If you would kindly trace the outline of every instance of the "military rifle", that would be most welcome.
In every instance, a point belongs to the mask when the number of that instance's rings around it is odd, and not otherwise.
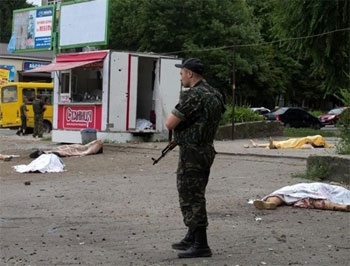
[[[169,142],[167,146],[163,149],[160,156],[156,159],[152,157],[153,163],[153,165],[157,164],[168,152],[174,149],[177,145],[177,143],[173,140],[172,139],[172,131],[169,131]]]

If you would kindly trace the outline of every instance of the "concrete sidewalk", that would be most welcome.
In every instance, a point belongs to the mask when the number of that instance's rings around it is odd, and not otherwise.
[[[251,144],[249,139],[236,139],[238,140],[215,141],[214,144],[216,151],[220,154],[234,156],[250,156],[275,158],[296,159],[304,160],[309,170],[318,169],[323,176],[322,178],[326,180],[350,184],[350,155],[340,155],[336,153],[336,148],[322,148],[300,149],[278,149],[254,148]],[[123,147],[128,149],[133,148],[137,149],[156,150],[160,156],[162,151],[166,146],[168,142],[134,142],[136,143],[118,144],[111,144],[112,146],[119,147]],[[336,145],[340,139],[332,137],[326,137],[327,144]],[[268,143],[268,139],[253,139],[258,143]],[[274,137],[274,140],[286,140],[286,137]],[[172,152],[178,152],[178,147],[176,147]]]
[[[215,141],[214,145],[218,153],[237,155],[262,156],[281,157],[285,157],[305,159],[312,155],[336,155],[336,148],[323,148],[301,149],[276,149],[258,148],[254,148],[250,143],[249,139],[238,139],[240,140],[219,141]],[[327,143],[334,145],[340,140],[337,138],[326,138]],[[253,139],[258,143],[268,143],[269,139]],[[278,137],[273,140],[285,140],[289,138],[283,137]]]
[[[258,156],[277,157],[296,158],[305,159],[312,155],[320,155],[331,156],[336,155],[336,148],[325,148],[303,149],[276,149],[256,148],[252,147],[249,139],[238,139],[236,140],[215,141],[214,144],[216,151],[220,154],[225,154],[247,156]],[[136,143],[116,144],[105,144],[108,145],[113,145],[126,147],[133,148],[137,148],[154,149],[161,150],[165,148],[167,144],[166,142],[134,142]],[[334,145],[340,140],[337,138],[331,137],[333,138],[326,138],[326,141],[330,144]],[[267,143],[269,139],[253,139],[258,143]],[[275,137],[274,140],[286,140],[286,137]]]
[[[215,150],[220,154],[226,154],[242,156],[256,156],[277,157],[294,158],[307,159],[310,155],[331,156],[341,156],[336,154],[336,148],[330,148],[300,149],[276,149],[254,148],[248,139],[237,139],[233,140],[214,141]],[[29,150],[38,149],[43,150],[48,149],[52,149],[61,144],[55,143],[48,141],[43,141],[40,139],[35,139],[30,136],[20,137],[16,135],[11,131],[3,129],[0,138],[5,140],[1,146],[0,151],[11,149],[20,149]],[[104,143],[104,146],[109,146],[133,148],[140,148],[158,150],[163,150],[166,146],[168,142],[131,142],[127,143]],[[336,145],[340,139],[335,137],[324,137],[329,144]],[[253,139],[258,143],[268,143],[268,138],[260,138],[258,139]],[[280,136],[281,137],[274,137],[273,140],[285,140],[289,138]],[[174,149],[177,150],[178,146]]]

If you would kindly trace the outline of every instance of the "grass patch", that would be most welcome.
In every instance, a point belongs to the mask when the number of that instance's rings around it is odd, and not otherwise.
[[[234,122],[236,123],[240,123],[254,121],[260,121],[264,120],[264,117],[254,112],[249,108],[244,106],[240,107],[241,106],[235,106],[234,111],[232,106],[230,105],[226,105],[226,110],[221,119],[220,124],[221,125],[225,125],[232,124],[232,118],[234,114]]]
[[[293,177],[298,178],[302,178],[310,180],[319,181],[325,180],[330,176],[331,170],[329,166],[327,165],[316,165],[309,169],[308,169],[306,173],[302,173],[294,174]]]
[[[340,129],[340,134],[341,140],[338,144],[337,146],[337,150],[338,154],[350,155],[350,109],[347,109],[343,114],[340,119],[338,125]]]
[[[350,155],[350,130],[347,132],[342,132],[341,137],[342,137],[338,144],[337,145],[337,153],[339,154],[346,155]]]

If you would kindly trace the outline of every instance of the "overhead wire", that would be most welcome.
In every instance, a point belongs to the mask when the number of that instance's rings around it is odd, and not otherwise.
[[[172,52],[164,53],[167,55],[182,53],[191,52],[202,52],[209,51],[222,50],[235,48],[244,47],[248,47],[261,46],[278,43],[289,41],[300,40],[318,37],[331,34],[337,32],[345,31],[349,31],[350,29],[350,28],[342,28],[344,29],[339,29],[322,33],[306,36],[290,38],[267,42],[263,42],[252,44],[245,44],[237,45],[233,44],[233,45],[210,48],[187,50],[176,51]]]

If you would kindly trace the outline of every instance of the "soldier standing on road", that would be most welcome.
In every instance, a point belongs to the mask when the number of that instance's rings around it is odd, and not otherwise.
[[[18,135],[25,135],[27,127],[27,114],[28,110],[26,105],[28,101],[26,96],[23,97],[23,102],[20,107],[21,122],[21,126],[16,133]]]
[[[44,129],[43,120],[43,116],[44,112],[46,109],[45,105],[41,98],[41,95],[37,95],[36,99],[33,102],[34,122],[34,127],[33,136],[34,138],[38,136],[40,138],[44,137],[43,136]]]
[[[179,197],[180,208],[183,216],[183,220],[188,229],[187,233],[184,238],[180,242],[172,244],[172,248],[184,251],[177,254],[181,258],[204,257],[210,257],[212,254],[207,242],[207,231],[208,222],[206,208],[205,192],[209,177],[210,169],[216,154],[213,144],[214,139],[222,114],[225,110],[223,96],[206,82],[202,76],[204,69],[203,63],[199,59],[191,58],[182,63],[174,65],[181,69],[180,75],[182,84],[187,90],[182,91],[179,102],[172,111],[166,121],[166,127],[170,130],[174,130],[174,140],[180,146],[179,160],[177,172],[177,186]]]

